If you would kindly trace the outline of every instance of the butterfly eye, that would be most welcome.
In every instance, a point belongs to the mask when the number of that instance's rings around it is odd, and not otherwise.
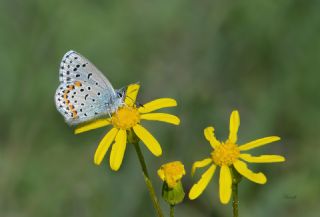
[[[117,95],[119,95],[117,96],[121,98],[122,97],[122,93],[119,92]]]

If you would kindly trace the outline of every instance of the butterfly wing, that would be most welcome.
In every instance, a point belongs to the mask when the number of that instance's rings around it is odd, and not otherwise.
[[[95,88],[95,87],[88,83],[83,83],[80,81],[74,81],[76,82],[61,83],[56,92],[55,96],[55,100],[57,109],[64,117],[66,122],[70,125],[75,125],[84,122],[92,120],[102,116],[106,116],[111,111],[106,108],[111,106],[107,104],[112,100],[106,98],[106,94],[104,94],[102,89]]]
[[[95,85],[107,90],[111,93],[115,95],[115,91],[113,87],[106,77],[87,59],[80,54],[76,52],[71,50],[66,53],[63,57],[60,66],[59,75],[59,79],[61,83],[73,82],[74,81],[79,81],[79,80],[91,83],[93,85]]]
[[[55,100],[57,109],[64,117],[66,122],[70,125],[74,125],[104,116],[113,112],[121,103],[115,91],[110,83],[104,75],[91,63],[84,57],[74,51],[69,51],[63,57],[60,68],[60,85],[56,91]]]

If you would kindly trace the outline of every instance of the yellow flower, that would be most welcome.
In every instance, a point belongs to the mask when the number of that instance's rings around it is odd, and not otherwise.
[[[269,155],[253,156],[243,152],[266,144],[280,140],[280,138],[276,136],[267,137],[252,141],[243,145],[238,146],[237,141],[237,134],[240,123],[240,119],[238,111],[233,111],[230,117],[230,122],[229,137],[227,141],[223,142],[218,141],[215,137],[213,127],[207,127],[204,131],[205,138],[208,140],[213,150],[210,157],[200,161],[196,161],[193,165],[191,174],[193,175],[196,169],[210,165],[209,169],[203,173],[199,181],[193,185],[189,193],[189,198],[192,200],[197,198],[204,190],[213,176],[217,166],[220,166],[219,188],[220,202],[226,205],[230,200],[232,189],[232,180],[231,167],[234,167],[237,172],[248,179],[259,184],[265,184],[267,180],[264,174],[260,172],[256,173],[248,169],[247,165],[244,161],[251,163],[265,163],[282,162],[286,160],[283,156],[275,155]]]
[[[161,180],[166,182],[170,188],[174,188],[181,179],[185,174],[185,172],[184,165],[179,161],[175,161],[162,165],[160,168],[157,172]]]
[[[181,180],[184,175],[186,174],[185,172],[184,165],[179,161],[175,161],[162,165],[158,171],[158,174],[161,180],[163,180],[162,194],[162,198],[168,203],[172,206],[176,205],[182,202],[185,196],[185,193],[182,184]]]
[[[162,108],[177,106],[176,100],[169,98],[160,98],[147,103],[140,107],[136,107],[135,102],[140,86],[139,84],[132,84],[128,86],[126,93],[125,105],[120,108],[109,118],[99,119],[87,124],[80,126],[75,129],[75,134],[81,133],[98,128],[110,125],[114,126],[104,137],[99,144],[94,156],[94,162],[96,165],[100,165],[102,161],[113,141],[114,141],[111,151],[109,164],[112,170],[116,171],[120,168],[126,148],[127,140],[127,133],[133,130],[134,132],[155,156],[159,156],[163,153],[161,147],[157,140],[152,136],[148,130],[141,125],[141,120],[149,120],[160,121],[178,125],[180,122],[179,118],[173,115],[162,113],[149,113]]]

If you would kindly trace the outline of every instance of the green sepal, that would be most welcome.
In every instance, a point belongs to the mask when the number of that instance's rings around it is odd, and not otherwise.
[[[185,194],[181,181],[179,181],[174,188],[170,188],[166,182],[163,182],[162,191],[162,196],[165,201],[171,205],[175,205],[180,203],[183,201]]]

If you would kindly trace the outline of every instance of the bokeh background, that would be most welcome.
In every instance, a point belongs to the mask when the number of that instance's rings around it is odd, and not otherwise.
[[[0,217],[55,217],[59,216],[78,217],[128,217],[155,216],[133,147],[128,146],[121,170],[115,173],[109,169],[107,158],[100,167],[95,166],[92,159],[97,144],[108,129],[101,129],[76,136],[56,110],[53,98],[58,84],[58,72],[59,64],[64,53],[71,49],[78,51],[88,58],[107,76],[115,87],[119,88],[139,80],[142,86],[139,98],[141,103],[160,97],[172,97],[178,100],[179,107],[167,110],[181,117],[182,122],[179,127],[161,123],[144,123],[161,144],[164,152],[161,158],[154,157],[146,148],[142,147],[158,196],[162,185],[156,174],[156,169],[162,164],[172,160],[183,160],[188,173],[183,181],[187,192],[199,176],[192,179],[189,174],[192,163],[209,155],[210,147],[203,137],[203,129],[209,125],[215,125],[217,137],[222,140],[227,137],[229,116],[233,109],[239,109],[241,117],[240,144],[258,138],[271,135],[282,136],[282,141],[254,150],[254,154],[283,154],[288,160],[283,164],[251,165],[252,170],[265,172],[268,177],[267,185],[260,186],[244,179],[240,186],[240,216],[252,217],[283,216],[319,216],[320,170],[318,159],[320,152],[320,93],[319,89],[320,77],[320,1],[284,0],[255,1],[251,0],[234,1],[204,0],[200,1],[184,0],[124,0],[120,1],[86,0],[75,1],[51,0],[0,0],[0,213]],[[203,217],[208,216],[224,217],[231,216],[231,204],[224,206],[220,204],[218,197],[218,180],[216,176],[200,198],[191,202],[187,199],[176,208],[176,217],[189,216]],[[167,215],[168,206],[162,200],[161,204]]]

